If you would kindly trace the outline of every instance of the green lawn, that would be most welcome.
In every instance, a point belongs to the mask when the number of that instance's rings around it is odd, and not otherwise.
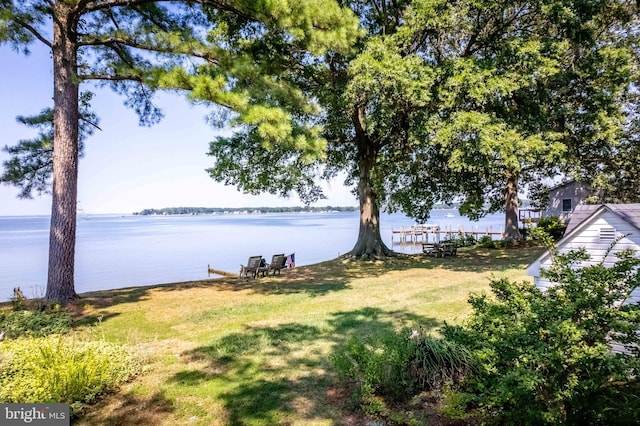
[[[123,343],[136,349],[147,361],[144,373],[113,395],[108,396],[92,407],[78,423],[89,425],[323,425],[358,424],[357,415],[348,410],[345,401],[346,392],[336,381],[329,358],[335,348],[352,335],[385,328],[422,327],[435,333],[444,321],[459,322],[469,313],[468,294],[486,289],[491,278],[525,279],[524,268],[540,254],[540,249],[496,250],[462,249],[457,258],[436,259],[419,256],[408,256],[384,262],[346,262],[339,259],[283,272],[282,276],[243,281],[230,278],[84,294],[77,313],[82,326],[93,327],[108,340]]]

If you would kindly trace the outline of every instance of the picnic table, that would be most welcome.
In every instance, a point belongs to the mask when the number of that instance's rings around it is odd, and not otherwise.
[[[452,256],[457,256],[457,246],[456,242],[452,241],[446,241],[438,243],[423,243],[423,253],[429,256],[439,257]]]

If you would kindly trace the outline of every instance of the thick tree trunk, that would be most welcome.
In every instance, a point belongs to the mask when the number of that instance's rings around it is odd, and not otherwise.
[[[380,219],[379,208],[376,195],[373,189],[369,178],[361,176],[358,186],[359,201],[360,207],[360,222],[358,239],[355,245],[348,255],[363,259],[383,259],[389,256],[393,253],[385,244],[382,240],[380,232]]]
[[[54,23],[53,63],[54,83],[54,123],[52,209],[50,231],[48,276],[46,300],[64,304],[77,297],[74,286],[77,192],[78,162],[78,122],[79,116],[78,97],[79,89],[76,74],[77,59],[75,33],[70,7],[63,2],[56,2],[54,6],[56,19]]]
[[[354,113],[352,117],[356,133],[356,138],[358,142],[358,150],[359,172],[358,193],[360,209],[360,222],[358,239],[354,247],[347,255],[353,257],[363,259],[382,259],[394,253],[387,247],[382,240],[380,232],[380,216],[378,200],[371,181],[371,172],[376,160],[378,150],[376,144],[371,141],[366,132],[364,114],[364,107],[359,107]]]
[[[507,175],[507,180],[505,188],[505,239],[511,241],[517,241],[523,239],[519,231],[518,220],[519,203],[517,191],[518,191],[518,179],[517,175],[509,172]]]

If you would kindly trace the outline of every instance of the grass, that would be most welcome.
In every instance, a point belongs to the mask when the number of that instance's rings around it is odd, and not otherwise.
[[[469,293],[487,289],[490,278],[525,279],[524,268],[541,253],[539,249],[499,250],[463,249],[456,258],[436,259],[419,256],[408,256],[384,262],[346,262],[340,259],[286,271],[280,276],[244,281],[228,278],[141,288],[130,288],[86,294],[77,305],[76,319],[83,328],[98,325],[100,332],[109,341],[124,343],[145,354],[148,361],[145,373],[90,408],[77,423],[83,425],[364,425],[356,414],[349,412],[345,400],[346,391],[338,385],[329,359],[339,345],[351,336],[372,331],[417,327],[436,333],[441,323],[461,321],[471,310],[466,302]]]

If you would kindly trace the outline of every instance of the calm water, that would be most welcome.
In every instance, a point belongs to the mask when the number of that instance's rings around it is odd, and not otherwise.
[[[296,254],[296,265],[307,265],[331,259],[350,250],[356,242],[358,231],[358,212],[340,213],[173,216],[121,216],[109,215],[81,216],[78,220],[76,254],[76,291],[80,293],[97,290],[204,279],[208,277],[207,266],[236,273],[250,255],[262,255],[269,260],[274,253]],[[19,285],[27,297],[43,296],[45,290],[48,258],[49,216],[0,217],[0,301],[12,297],[12,288]],[[504,220],[502,215],[490,215],[478,223],[471,223],[465,218],[457,217],[456,211],[434,211],[430,222],[446,227],[471,229],[477,226],[482,230],[489,225],[496,231],[500,230]],[[401,214],[381,215],[382,239],[391,247],[391,230],[410,226],[416,222]],[[415,249],[412,245],[399,245],[396,238],[393,248],[397,251],[411,252]]]

